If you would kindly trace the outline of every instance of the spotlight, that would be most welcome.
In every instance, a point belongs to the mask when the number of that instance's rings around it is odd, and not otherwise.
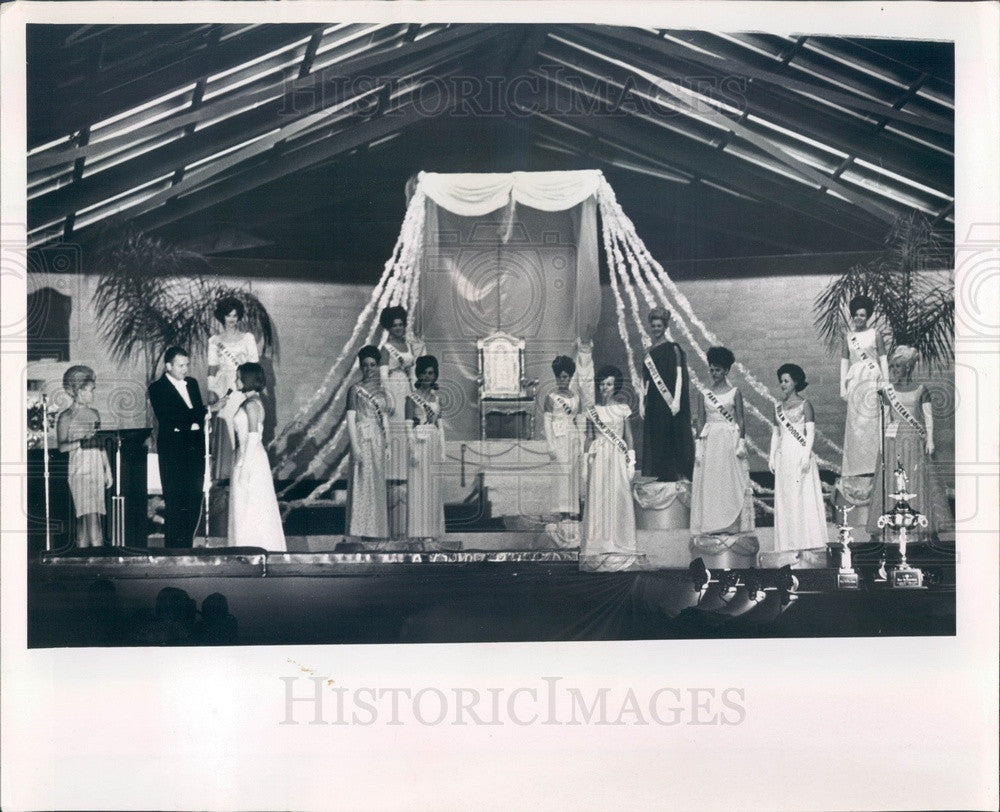
[[[711,574],[705,565],[703,558],[699,557],[690,562],[688,570],[692,585],[696,592],[703,593],[706,591],[711,580]]]
[[[766,597],[766,593],[763,591],[762,584],[759,572],[752,568],[747,570],[743,577],[743,581],[747,592],[747,596],[750,601],[756,603],[762,600]]]
[[[797,600],[798,596],[794,594],[798,590],[799,583],[797,578],[792,571],[790,565],[785,565],[778,570],[777,579],[777,587],[781,596],[782,606]]]
[[[737,572],[730,570],[725,570],[718,580],[721,590],[721,599],[727,603],[736,595],[739,576]]]

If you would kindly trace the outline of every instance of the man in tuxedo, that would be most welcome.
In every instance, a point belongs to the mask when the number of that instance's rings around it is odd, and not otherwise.
[[[675,481],[692,478],[694,463],[694,447],[689,400],[689,378],[684,351],[677,344],[666,339],[666,332],[670,319],[670,312],[657,307],[648,314],[648,321],[653,345],[644,358],[643,378],[645,383],[642,474],[663,481]]]
[[[165,505],[165,547],[170,548],[191,548],[200,516],[205,467],[204,463],[205,443],[204,424],[206,413],[197,381],[188,376],[189,356],[183,348],[172,346],[165,352],[165,374],[149,385],[148,394],[158,425],[157,442],[159,468]]]

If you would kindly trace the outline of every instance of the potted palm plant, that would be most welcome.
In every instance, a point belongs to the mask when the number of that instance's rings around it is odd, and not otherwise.
[[[952,363],[955,314],[953,284],[942,282],[927,272],[952,268],[951,252],[944,250],[943,242],[926,217],[917,212],[897,218],[885,239],[886,250],[874,260],[854,267],[833,281],[820,294],[814,302],[815,323],[821,336],[832,352],[839,351],[847,317],[848,303],[853,296],[866,295],[874,301],[876,318],[890,335],[893,345],[906,344],[914,347],[930,369],[944,369]]]

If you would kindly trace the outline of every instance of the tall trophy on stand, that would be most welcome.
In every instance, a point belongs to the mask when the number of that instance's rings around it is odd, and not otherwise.
[[[841,508],[842,514],[842,524],[838,526],[838,536],[840,547],[840,564],[837,579],[838,588],[847,589],[859,589],[859,577],[857,572],[853,569],[850,546],[854,542],[852,527],[848,522],[848,515],[854,506],[845,505]]]
[[[908,477],[898,458],[894,475],[897,491],[888,495],[896,502],[894,508],[879,517],[877,524],[880,529],[889,529],[897,534],[901,560],[888,572],[890,585],[897,588],[919,588],[923,586],[923,574],[921,570],[910,566],[906,556],[909,532],[915,528],[928,526],[927,518],[913,509],[908,502],[917,495],[908,492]]]

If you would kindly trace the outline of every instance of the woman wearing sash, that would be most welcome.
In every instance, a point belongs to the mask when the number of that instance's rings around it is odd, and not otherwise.
[[[347,424],[349,433],[351,458],[348,497],[347,536],[380,539],[388,537],[388,523],[386,477],[386,398],[379,385],[379,364],[381,357],[379,348],[369,345],[361,348],[358,354],[358,360],[362,375],[361,381],[353,385],[348,392]]]
[[[580,509],[580,478],[579,463],[581,451],[580,436],[575,418],[580,410],[580,398],[570,390],[570,384],[576,369],[574,361],[566,356],[557,356],[552,363],[552,369],[556,379],[557,389],[546,396],[544,407],[544,429],[550,458],[558,464],[559,472],[553,491],[554,509],[561,514],[561,519],[566,520],[578,514]]]
[[[406,400],[415,381],[414,368],[415,358],[423,352],[422,345],[407,340],[407,311],[402,306],[385,307],[380,314],[380,324],[388,334],[382,346],[379,369],[382,385],[388,400],[387,406],[389,454],[387,469],[389,531],[392,538],[401,539],[407,537],[406,520],[406,482],[409,474],[407,438],[407,421],[405,415]]]
[[[589,446],[587,450],[588,470],[587,498],[583,518],[583,531],[579,558],[581,571],[617,571],[633,567],[645,558],[638,552],[631,484],[635,471],[635,460],[630,423],[631,410],[619,395],[624,381],[621,371],[610,365],[601,369],[595,378],[597,389],[597,403],[587,409]]]
[[[881,453],[878,459],[867,528],[872,536],[882,536],[876,520],[895,502],[890,498],[883,498],[883,476],[886,494],[895,492],[894,472],[898,460],[906,474],[908,491],[916,496],[909,503],[913,509],[925,515],[928,521],[928,527],[917,527],[910,533],[913,540],[928,541],[937,533],[954,530],[954,520],[931,461],[935,449],[933,414],[929,393],[924,385],[912,382],[912,373],[918,358],[917,350],[908,346],[899,346],[894,351],[889,366],[891,385],[884,387],[883,396],[889,406],[889,418],[885,432],[885,460],[889,461],[884,472]]]
[[[774,550],[779,551],[805,550],[822,547],[827,543],[826,515],[816,460],[812,452],[815,435],[815,419],[812,405],[799,394],[807,385],[805,374],[801,367],[794,364],[783,364],[777,372],[781,401],[775,408],[769,463],[769,467],[775,476]]]
[[[213,314],[222,327],[222,331],[209,337],[207,355],[208,404],[218,412],[212,426],[211,446],[213,467],[212,476],[216,481],[230,478],[233,463],[235,434],[233,420],[244,396],[236,386],[237,368],[243,363],[259,361],[259,352],[254,334],[239,329],[246,313],[243,303],[235,297],[225,297],[218,300]]]
[[[709,534],[734,534],[752,530],[754,526],[752,495],[746,457],[743,400],[738,388],[729,384],[726,376],[735,360],[732,351],[723,347],[711,347],[707,353],[711,385],[702,392],[697,409],[695,465],[691,501],[690,531],[693,536]]]
[[[417,358],[415,365],[417,381],[414,390],[409,393],[405,405],[409,450],[409,469],[407,515],[407,531],[410,538],[426,542],[432,541],[444,535],[445,529],[441,468],[444,458],[444,437],[440,419],[441,405],[437,394],[438,362],[434,356],[427,355]]]
[[[869,322],[873,314],[874,304],[871,298],[861,295],[852,298],[849,305],[851,319],[854,329],[847,332],[845,336],[840,373],[840,395],[847,403],[847,411],[841,477],[870,476],[874,473],[879,444],[880,420],[880,408],[877,390],[879,381],[888,381],[888,368],[883,337]]]

